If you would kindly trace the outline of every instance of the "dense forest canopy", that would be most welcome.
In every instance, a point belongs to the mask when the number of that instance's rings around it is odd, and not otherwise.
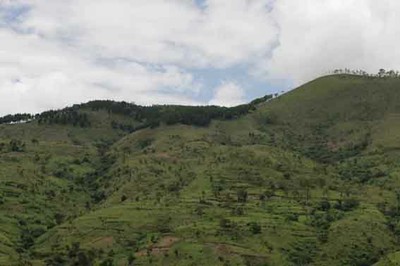
[[[36,117],[35,116],[35,115],[24,113],[26,114],[5,115],[7,116],[1,117],[0,118],[0,124],[7,124],[15,122],[26,121],[28,121]]]
[[[29,119],[33,119],[37,120],[39,124],[59,124],[64,125],[68,124],[81,127],[89,127],[91,123],[88,116],[84,111],[86,110],[97,111],[102,110],[109,113],[122,115],[142,123],[138,128],[155,127],[163,123],[170,125],[181,123],[186,125],[207,126],[213,119],[230,120],[246,114],[255,109],[255,105],[273,98],[273,95],[267,95],[250,103],[232,107],[208,106],[192,106],[170,105],[164,105],[142,106],[131,103],[123,102],[118,102],[107,100],[99,100],[77,105],[60,110],[55,110],[47,111],[37,115],[25,114],[10,115],[0,118],[0,124],[5,124]],[[130,128],[133,132],[136,128]]]

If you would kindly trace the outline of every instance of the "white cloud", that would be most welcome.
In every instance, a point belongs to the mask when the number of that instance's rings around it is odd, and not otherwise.
[[[396,48],[400,40],[400,2],[395,0],[300,0],[206,0],[200,9],[193,0],[28,0],[0,0],[0,114],[25,111],[39,111],[93,99],[107,98],[137,102],[141,104],[160,103],[206,104],[210,99],[196,99],[205,88],[203,82],[208,76],[196,77],[197,69],[209,74],[214,69],[226,70],[237,67],[249,69],[254,78],[249,84],[259,84],[259,79],[267,80],[271,87],[277,82],[297,85],[335,68],[359,68],[375,72],[379,67],[400,69],[400,50]],[[237,86],[232,77],[221,77],[220,80],[230,79],[233,83],[223,83],[210,103],[229,105],[239,103],[246,92]],[[236,91],[237,95],[225,94],[229,86],[231,91]],[[246,80],[240,80],[240,84],[246,84]],[[246,90],[252,89],[250,85],[246,86]]]
[[[245,103],[245,95],[244,91],[239,85],[232,82],[225,82],[215,89],[213,99],[211,99],[209,103],[210,105],[225,106],[229,107],[234,106],[236,106]]]
[[[400,40],[400,2],[395,0],[374,1],[370,0],[306,0],[302,1],[280,0],[275,2],[272,14],[280,29],[279,46],[272,52],[272,58],[266,58],[257,70],[267,77],[280,77],[290,79],[294,79],[297,85],[309,80],[336,68],[343,68],[364,69],[371,72],[376,72],[380,67],[400,69],[400,52],[397,46]]]
[[[277,31],[271,19],[266,5],[270,4],[270,0],[208,0],[203,8],[199,8],[194,1],[184,0],[110,0],[0,0],[0,114],[15,112],[35,112],[93,99],[109,98],[136,102],[142,104],[161,103],[204,104],[208,99],[195,100],[197,94],[203,85],[195,80],[191,71],[196,69],[229,67],[241,64],[253,63],[268,52],[276,37]],[[13,16],[23,7],[30,10],[18,16]]]
[[[99,64],[94,64],[91,60],[87,60],[83,57],[77,57],[74,50],[61,45],[46,41],[36,36],[28,35],[21,35],[8,30],[0,29],[0,37],[2,41],[0,45],[0,113],[21,112],[37,112],[52,108],[58,108],[71,104],[94,99],[113,99],[137,102],[141,104],[162,103],[196,103],[182,95],[182,90],[198,90],[198,85],[194,84],[191,74],[173,66],[147,67],[138,63],[113,61],[113,65]],[[169,95],[164,95],[156,90],[165,87],[169,88]]]
[[[271,1],[263,0],[213,0],[206,2],[206,9],[200,9],[194,2],[186,0],[137,0],[133,1],[119,0],[100,0],[92,1],[70,0],[28,0],[33,7],[20,26],[23,29],[29,29],[39,35],[54,39],[68,40],[81,49],[96,56],[112,58],[118,57],[131,58],[138,61],[160,64],[176,64],[182,66],[226,66],[253,60],[270,49],[276,37],[277,31],[267,11],[266,5]]]

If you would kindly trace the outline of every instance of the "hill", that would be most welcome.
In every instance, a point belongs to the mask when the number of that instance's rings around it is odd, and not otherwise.
[[[0,119],[0,176],[0,265],[326,265],[394,265],[398,262],[400,214],[399,165],[400,80],[392,77],[374,78],[352,75],[334,75],[317,79],[277,98],[268,96],[236,108],[168,106],[143,107],[132,104],[107,101],[97,101],[35,115],[21,114]]]

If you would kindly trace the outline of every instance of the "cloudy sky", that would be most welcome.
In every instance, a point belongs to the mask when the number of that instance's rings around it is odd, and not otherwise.
[[[394,0],[172,0],[0,0],[0,114],[20,112],[36,112],[96,99],[108,99],[123,100],[140,104],[210,104],[232,106],[272,92],[285,91],[336,68],[360,68],[373,72],[382,67],[400,69],[400,51],[398,47],[400,32],[400,1]]]

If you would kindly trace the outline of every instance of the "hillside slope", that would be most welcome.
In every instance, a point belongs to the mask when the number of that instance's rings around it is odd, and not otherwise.
[[[398,133],[400,105],[400,80],[392,78],[369,78],[346,75],[338,75],[320,78],[275,99],[265,98],[235,109],[192,107],[158,107],[146,109],[124,103],[96,102],[38,116],[30,124],[0,125],[0,223],[0,265],[254,265],[389,265],[395,263],[400,246],[398,235],[400,212]]]
[[[335,75],[317,79],[263,106],[258,108],[259,123],[265,125],[265,130],[278,138],[284,136],[280,143],[285,142],[290,149],[297,148],[302,153],[321,161],[330,162],[357,154],[367,147],[382,149],[386,151],[398,149],[400,141],[396,134],[400,111],[400,96],[399,92],[400,80],[396,78],[374,78],[346,75]],[[318,150],[324,154],[319,155]]]

